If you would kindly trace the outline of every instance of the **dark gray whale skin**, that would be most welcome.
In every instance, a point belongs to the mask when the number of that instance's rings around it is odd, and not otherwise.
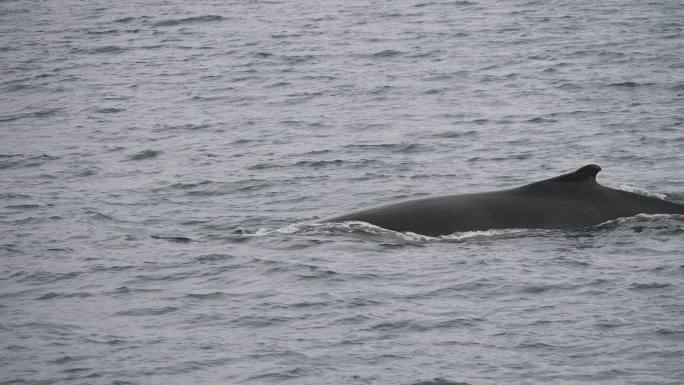
[[[430,236],[449,235],[457,232],[517,228],[544,229],[578,229],[590,227],[621,217],[628,217],[640,214],[684,214],[684,205],[603,186],[596,182],[596,175],[601,169],[598,165],[590,164],[574,172],[515,188],[498,191],[444,196],[401,202],[368,209],[325,220],[327,222],[361,221],[399,232],[409,232]]]

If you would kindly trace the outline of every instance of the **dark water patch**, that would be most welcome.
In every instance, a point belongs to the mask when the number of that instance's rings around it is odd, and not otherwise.
[[[284,324],[290,321],[289,317],[258,315],[245,315],[234,319],[229,322],[236,325],[247,327],[262,328]]]
[[[632,290],[642,291],[651,290],[663,289],[668,288],[673,286],[672,284],[668,283],[659,283],[655,282],[653,283],[635,283],[631,284],[629,288]]]
[[[110,266],[98,265],[91,268],[92,273],[93,272],[118,272],[130,270],[135,269],[138,267],[134,265],[114,265]]]
[[[4,207],[8,209],[25,210],[29,210],[41,207],[40,205],[36,204],[22,204],[18,205],[9,205]]]
[[[580,85],[572,83],[563,83],[559,85],[558,88],[567,91],[578,91],[584,89],[582,88],[585,88]]]
[[[0,199],[29,199],[32,197],[31,196],[23,194],[13,193],[0,193]],[[1,165],[1,160],[0,163]]]
[[[353,150],[374,151],[383,151],[395,153],[416,153],[425,151],[430,149],[427,146],[415,143],[390,143],[386,144],[357,144],[347,145],[343,147],[345,148]]]
[[[306,376],[310,374],[307,370],[297,367],[296,368],[275,372],[270,372],[262,374],[250,376],[246,377],[243,382],[257,381],[265,383],[280,383],[297,379],[301,379]]]
[[[490,120],[485,118],[477,118],[479,119],[475,119],[468,122],[466,123],[470,123],[478,125],[486,125],[490,123]]]
[[[267,140],[265,139],[248,139],[242,138],[244,139],[239,139],[232,142],[230,144],[239,146],[249,144],[259,144],[267,142]]]
[[[552,119],[540,117],[535,117],[528,120],[527,121],[527,122],[532,123],[554,123],[559,122],[555,119]]]
[[[398,320],[396,321],[384,321],[376,324],[372,326],[367,329],[368,331],[379,332],[377,331],[388,332],[424,332],[430,328],[421,322],[413,320]]]
[[[516,349],[517,348],[525,350],[531,349],[529,350],[545,350],[543,351],[556,349],[557,347],[553,345],[541,342],[536,342],[526,341],[520,343],[516,345]]]
[[[61,113],[62,109],[60,108],[53,108],[51,109],[41,110],[27,113],[11,115],[0,115],[0,123],[6,122],[10,122],[19,120],[27,118],[47,118],[55,116]]]
[[[96,112],[101,113],[107,113],[105,114],[113,113],[117,113],[127,111],[124,109],[120,108],[116,108],[110,107],[112,108],[100,108],[95,110]]]
[[[122,311],[117,312],[112,315],[116,316],[153,316],[162,315],[178,311],[180,308],[169,306],[165,307],[157,308],[145,308],[133,309]]]
[[[194,131],[208,129],[212,127],[212,125],[207,123],[200,124],[190,123],[175,125],[165,125],[161,126],[155,125],[155,127],[159,127],[159,130],[169,130],[190,131]]]
[[[76,177],[87,177],[96,175],[98,171],[98,169],[94,168],[88,168],[81,170],[74,173],[73,176]]]
[[[122,17],[124,18],[115,19],[114,22],[117,23],[128,23],[132,21],[138,19],[135,17]]]
[[[659,328],[654,332],[658,335],[664,337],[668,339],[684,339],[684,329],[679,329],[679,330],[664,328]]]
[[[432,135],[433,137],[440,138],[448,138],[446,139],[457,138],[470,137],[478,134],[478,131],[472,130],[468,130],[464,131],[448,131]]]
[[[438,377],[431,380],[423,380],[411,383],[411,385],[470,385],[469,383],[463,382],[456,382],[441,378]]]
[[[197,270],[191,270],[189,271],[183,271],[175,273],[169,274],[140,274],[130,277],[133,279],[129,282],[143,283],[147,283],[151,281],[179,281],[194,277],[198,272]]]
[[[342,166],[345,162],[339,159],[333,160],[319,160],[315,161],[311,160],[301,161],[295,163],[295,166],[300,167],[308,167],[316,169],[324,168],[334,166]]]
[[[51,360],[45,361],[52,364],[54,364],[61,365],[76,362],[81,361],[88,358],[87,356],[64,356]]]
[[[195,258],[196,261],[201,263],[214,262],[218,262],[223,261],[230,260],[235,258],[235,256],[230,254],[225,254],[218,253],[214,254],[209,254],[200,256]]]
[[[272,88],[287,87],[291,85],[292,83],[284,81],[278,81],[280,82],[272,83],[266,86],[268,88]]]
[[[247,167],[248,170],[264,170],[284,167],[285,166],[271,163],[257,163],[259,164],[252,165]]]
[[[293,65],[299,64],[313,60],[317,56],[309,55],[283,55],[282,60],[286,63],[284,64]]]
[[[185,183],[181,182],[172,184],[164,187],[156,188],[151,191],[155,192],[167,191],[178,190],[187,190],[195,188],[201,186],[210,184],[215,182],[204,180],[206,181],[194,182],[187,182]]]
[[[13,352],[19,352],[24,351],[32,349],[30,348],[25,346],[17,345],[8,345],[3,349]],[[1,330],[1,326],[0,328]]]
[[[286,104],[296,104],[303,103],[316,98],[320,96],[324,95],[325,92],[321,91],[319,92],[302,92],[294,93],[286,95],[288,97],[285,101]]]
[[[271,38],[276,39],[297,38],[302,36],[302,34],[298,33],[281,33],[279,34],[273,34],[272,33]]]
[[[155,158],[161,154],[162,154],[162,151],[156,150],[147,149],[139,152],[138,153],[131,156],[129,156],[129,160],[136,160],[134,161],[142,160],[151,159]]]
[[[447,93],[449,90],[449,88],[436,88],[434,89],[430,89],[423,92],[423,94],[428,95],[439,95]]]
[[[400,56],[404,54],[404,52],[393,50],[389,49],[391,50],[385,50],[368,55],[372,58],[378,58],[382,59],[387,58],[392,58]]]
[[[76,49],[74,53],[97,54],[116,54],[123,53],[129,50],[129,48],[112,45],[106,45],[108,46],[103,46],[84,49],[85,48]]]
[[[74,279],[82,275],[78,272],[59,273],[43,271],[39,271],[34,273],[27,275],[20,279],[20,282],[25,282],[32,285],[38,285],[60,281]]]
[[[129,294],[150,293],[157,293],[163,291],[162,289],[155,289],[137,288],[133,288],[125,286],[122,286],[115,289],[115,290],[110,293],[115,294]]]
[[[185,193],[186,195],[193,196],[218,196],[236,193],[249,193],[271,187],[274,184],[270,181],[265,179],[250,179],[233,182],[211,182],[201,189],[191,189]]]
[[[614,83],[608,84],[608,87],[619,88],[633,89],[636,88],[650,86],[652,86],[656,83],[640,83],[631,81],[627,81],[627,82]]]
[[[360,297],[355,297],[345,301],[340,301],[345,305],[343,306],[349,308],[366,307],[371,307],[381,305],[382,303],[381,301],[368,298]]]
[[[88,35],[102,35],[117,34],[121,32],[120,30],[113,29],[109,29],[107,30],[91,30],[84,32]]]
[[[473,293],[482,291],[486,291],[494,286],[494,283],[487,279],[484,279],[471,282],[464,282],[444,287],[407,295],[405,298],[410,300],[411,299],[440,298],[446,298],[459,297],[465,295],[468,293]]]
[[[86,292],[64,293],[53,292],[49,292],[42,295],[34,299],[37,300],[46,300],[58,298],[87,298],[93,296],[93,294]]]
[[[209,300],[222,299],[226,297],[226,293],[220,292],[216,291],[218,292],[206,293],[191,293],[186,295],[185,297],[190,299],[205,300]]]
[[[177,236],[157,235],[151,235],[150,237],[154,239],[157,239],[171,242],[176,243],[187,243],[194,242],[194,240],[190,238],[183,236]]]
[[[204,15],[202,16],[197,16],[185,18],[163,20],[152,24],[153,27],[164,27],[184,25],[189,24],[206,23],[222,21],[226,20],[226,18],[222,16],[218,15]]]
[[[538,294],[543,293],[550,290],[554,288],[554,286],[552,285],[526,285],[519,290],[523,293],[534,294]]]
[[[309,272],[296,274],[299,279],[306,280],[315,279],[319,279],[323,278],[324,279],[336,276],[339,274],[332,270],[314,266],[306,266],[311,270],[307,271]]]
[[[84,212],[89,215],[90,218],[94,220],[107,221],[119,222],[123,222],[122,220],[106,214],[104,214],[94,210],[86,209]]]

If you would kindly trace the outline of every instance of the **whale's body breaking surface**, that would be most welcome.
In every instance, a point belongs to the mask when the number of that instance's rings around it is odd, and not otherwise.
[[[639,214],[684,214],[684,205],[621,190],[606,187],[596,183],[596,175],[602,168],[592,164],[583,167],[574,172],[512,189],[488,192],[444,196],[401,202],[355,212],[326,220],[328,222],[362,221],[384,228],[400,232],[409,232],[431,236],[449,235],[457,232],[515,228],[560,229],[578,229],[594,226],[617,218],[633,216]]]

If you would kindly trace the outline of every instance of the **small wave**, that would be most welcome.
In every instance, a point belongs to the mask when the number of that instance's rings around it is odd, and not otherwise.
[[[26,276],[20,279],[21,282],[26,282],[30,284],[44,284],[51,283],[63,280],[72,279],[76,278],[81,275],[79,272],[57,273],[48,272],[44,271],[40,271]]]
[[[381,144],[354,144],[344,146],[349,149],[374,150],[383,150],[395,153],[412,153],[421,152],[428,149],[426,146],[415,143],[383,143]]]
[[[196,188],[196,187],[213,183],[213,182],[206,180],[198,182],[192,183],[193,182],[184,183],[180,182],[172,184],[168,186],[153,189],[152,191],[157,192],[168,190],[184,190]]]
[[[468,130],[466,131],[449,131],[437,134],[434,134],[433,137],[440,138],[459,138],[473,135],[478,134],[478,131],[472,130]]]
[[[184,194],[191,196],[218,196],[241,192],[252,192],[270,187],[272,186],[272,182],[264,179],[251,179],[247,180],[243,180],[234,182],[209,182],[204,189],[197,189],[191,188]]]
[[[91,297],[93,294],[86,292],[66,293],[51,292],[44,294],[39,297],[36,298],[36,300],[45,300],[57,298],[84,298]]]
[[[555,123],[559,121],[552,119],[540,117],[537,117],[527,120],[527,122],[534,123]]]
[[[74,173],[73,176],[78,177],[85,177],[92,176],[97,174],[98,169],[92,168],[88,168],[81,170]]]
[[[23,210],[28,210],[37,208],[41,207],[40,205],[36,204],[21,204],[17,205],[9,205],[4,207],[8,209]]]
[[[649,191],[649,190],[632,185],[627,184],[623,184],[619,186],[618,185],[618,189],[630,192],[647,196],[654,197],[661,199],[665,199],[666,195],[662,193],[655,192]]]
[[[89,215],[91,219],[98,220],[111,221],[118,222],[122,222],[122,220],[115,218],[112,216],[98,212],[98,211],[88,209],[84,212]]]
[[[444,5],[463,6],[474,5],[478,3],[474,2],[473,2],[465,0],[456,0],[458,1],[436,2],[434,1],[415,4],[413,7],[419,8],[431,6],[436,5]]]
[[[470,385],[469,383],[463,382],[456,382],[441,378],[434,378],[436,379],[428,380],[423,380],[416,382],[410,384],[412,385]]]
[[[673,285],[669,283],[659,283],[656,282],[652,283],[634,283],[630,285],[630,289],[635,290],[647,290],[670,288]]]
[[[177,311],[180,308],[174,307],[163,307],[161,308],[148,308],[134,309],[123,311],[116,312],[114,315],[119,316],[137,316],[158,315],[162,315]]]
[[[361,221],[349,221],[345,222],[313,223],[301,223],[293,224],[277,229],[259,229],[254,235],[258,236],[273,235],[333,236],[342,235],[367,235],[390,238],[411,244],[418,244],[436,242],[463,242],[484,239],[502,239],[544,235],[553,232],[553,230],[531,229],[504,229],[462,232],[435,237],[408,232],[398,232],[380,227]]]
[[[195,241],[192,239],[187,237],[181,236],[175,236],[155,235],[151,235],[150,237],[154,239],[164,240],[167,241],[177,243],[189,243]]]
[[[191,299],[204,300],[221,299],[226,297],[226,294],[222,292],[218,292],[204,293],[191,293],[186,295],[185,297]]]
[[[115,19],[114,22],[119,23],[127,23],[131,21],[135,20],[135,17],[125,17],[123,18]]]
[[[45,118],[54,116],[61,112],[61,108],[52,108],[54,109],[41,110],[28,113],[19,114],[13,115],[0,115],[0,123],[9,122],[18,120],[26,118]]]
[[[202,255],[195,258],[195,260],[201,263],[212,262],[223,261],[233,259],[236,257],[232,256],[234,255],[217,253],[218,254],[212,254]]]
[[[99,113],[117,113],[126,111],[125,109],[119,108],[101,108],[94,110]]]
[[[154,150],[147,149],[137,153],[129,157],[130,160],[142,160],[155,158],[162,153],[162,151]]]
[[[204,23],[211,22],[222,21],[227,19],[223,16],[217,15],[205,15],[203,16],[199,16],[177,19],[172,19],[164,20],[157,22],[152,25],[155,27],[161,27],[176,26],[186,24]]]
[[[83,50],[79,50],[77,51],[82,52],[90,54],[98,54],[117,53],[121,53],[129,50],[129,48],[122,47],[113,45],[107,45],[109,46],[105,46],[97,47]]]
[[[188,124],[172,125],[164,125],[159,128],[155,128],[155,131],[178,130],[185,131],[193,131],[211,128],[211,124],[200,124],[186,123]]]
[[[370,57],[375,58],[390,58],[399,56],[405,53],[403,53],[403,52],[390,49],[389,50],[385,50],[371,54]]]
[[[607,229],[634,224],[643,224],[643,222],[655,222],[680,218],[684,218],[684,216],[677,214],[639,214],[629,217],[622,217],[607,221],[593,227],[595,229]],[[634,228],[638,232],[642,232],[645,226],[638,226]]]
[[[338,166],[342,165],[345,161],[338,159],[333,160],[329,160],[309,161],[300,161],[294,164],[301,167],[301,166],[310,167],[316,169],[331,166]]]
[[[336,235],[354,233],[358,233],[375,235],[388,234],[400,234],[365,222],[357,221],[350,221],[339,223],[301,223],[291,224],[281,228],[275,229],[260,229],[256,231],[254,235],[260,236],[267,235]]]
[[[119,30],[113,29],[109,29],[107,30],[91,30],[84,32],[88,35],[99,35],[116,34],[120,32]]]
[[[655,84],[653,83],[641,83],[630,81],[625,82],[613,83],[612,83],[608,85],[609,87],[624,88],[636,88],[646,86],[651,86]]]

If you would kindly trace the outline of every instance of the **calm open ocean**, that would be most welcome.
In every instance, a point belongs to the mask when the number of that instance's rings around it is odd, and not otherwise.
[[[316,220],[402,199],[509,188],[569,172],[591,162],[603,166],[600,183],[684,203],[684,4],[681,0],[645,1],[372,1],[177,1],[0,0],[0,384],[400,384],[407,385],[594,384],[684,384],[684,219],[676,216],[642,216],[583,231],[502,230],[431,238],[396,233],[360,224],[315,225]]]

